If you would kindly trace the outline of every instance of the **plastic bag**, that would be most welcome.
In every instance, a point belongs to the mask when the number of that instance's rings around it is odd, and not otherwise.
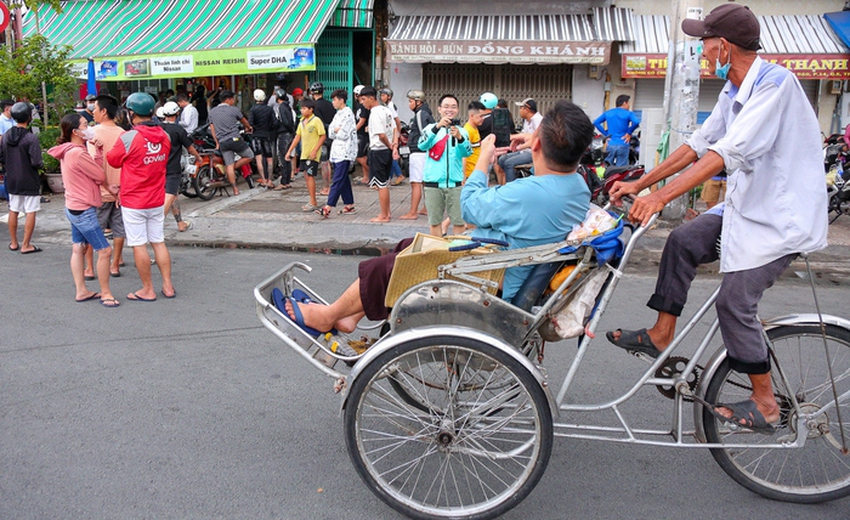
[[[576,240],[583,240],[594,236],[599,235],[616,227],[618,221],[614,218],[606,211],[594,204],[590,204],[585,218],[582,223],[574,226],[567,239],[571,241]]]
[[[568,304],[551,318],[557,334],[563,339],[577,337],[583,333],[585,320],[589,315],[595,304],[596,298],[606,280],[608,271],[603,269],[597,269],[590,277],[584,286],[574,295]]]

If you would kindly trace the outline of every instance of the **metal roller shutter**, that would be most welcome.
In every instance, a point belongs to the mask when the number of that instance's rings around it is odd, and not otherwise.
[[[486,91],[492,91],[499,97],[507,100],[511,111],[515,119],[519,117],[518,108],[512,103],[531,97],[537,101],[539,112],[544,113],[560,99],[571,99],[572,66],[567,64],[546,66],[540,65],[503,65],[499,66],[479,64],[435,64],[425,63],[423,67],[423,89],[432,107],[436,107],[436,103],[440,96],[450,92],[459,98],[460,107],[466,107],[468,103],[479,98],[480,94]],[[465,116],[465,110],[461,109],[461,116]]]

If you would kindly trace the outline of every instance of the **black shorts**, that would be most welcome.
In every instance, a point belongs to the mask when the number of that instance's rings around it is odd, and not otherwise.
[[[319,172],[319,167],[320,163],[316,161],[306,160],[302,160],[302,168],[306,176],[316,177]]]
[[[369,150],[368,162],[370,177],[369,185],[380,188],[384,188],[388,186],[392,165],[392,151],[388,149],[383,149],[379,150]]]
[[[263,137],[252,137],[251,142],[251,147],[255,155],[261,155],[265,157],[273,157],[273,140],[269,138]]]
[[[368,157],[369,147],[369,138],[368,134],[366,135],[358,135],[358,147],[357,158],[364,157]]]
[[[177,173],[175,174],[167,172],[166,177],[165,190],[166,194],[176,195],[178,194],[181,181],[181,173]]]
[[[253,158],[254,154],[247,142],[240,138],[232,138],[219,141],[219,149],[221,152],[225,165],[230,165],[235,163],[235,159],[234,154],[238,154],[241,158]]]

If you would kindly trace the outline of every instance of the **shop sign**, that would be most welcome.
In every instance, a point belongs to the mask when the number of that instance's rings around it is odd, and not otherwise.
[[[567,63],[605,65],[610,61],[611,42],[597,42],[507,41],[457,41],[435,40],[406,40],[404,41],[387,41],[387,56],[389,61],[416,63],[443,63],[544,64]]]
[[[833,79],[839,80],[850,79],[850,55],[842,54],[760,54],[760,57],[766,61],[780,65],[788,69],[800,79],[806,80]],[[622,78],[662,78],[666,76],[667,68],[667,56],[662,54],[630,54],[622,56]],[[702,59],[700,73],[701,77],[712,77],[707,59]]]
[[[242,49],[225,49],[139,56],[95,58],[95,68],[98,81],[118,81],[130,79],[152,79],[177,78],[191,76],[218,76],[250,74],[269,71],[315,71],[315,55],[313,46],[308,44]],[[78,79],[87,80],[87,63],[84,59],[72,62],[72,70]]]

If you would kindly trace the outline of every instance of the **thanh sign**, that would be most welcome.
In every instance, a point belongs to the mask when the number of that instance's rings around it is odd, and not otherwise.
[[[760,54],[760,57],[766,61],[780,65],[788,69],[800,79],[850,79],[850,55],[840,54],[820,54],[808,55],[786,54]],[[666,76],[667,66],[667,55],[659,54],[630,54],[622,56],[622,78],[662,78]],[[700,77],[711,77],[707,60],[701,59]]]
[[[413,40],[397,41],[387,40],[387,56],[389,61],[417,63],[459,63],[528,64],[581,63],[599,65],[605,65],[610,61],[610,42],[501,41],[458,41],[436,40]]]

